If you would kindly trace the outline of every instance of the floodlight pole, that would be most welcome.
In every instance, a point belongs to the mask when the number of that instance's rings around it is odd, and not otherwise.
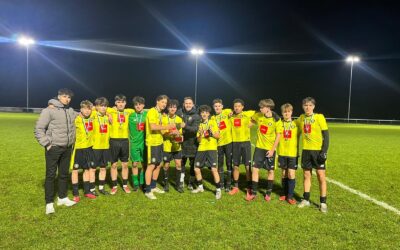
[[[348,109],[348,113],[347,117],[348,123],[350,122],[350,118],[351,102],[351,96],[352,84],[352,80],[353,70],[354,60],[351,60],[351,66],[350,75],[349,90],[349,94]]]
[[[27,113],[29,109],[29,46],[26,46],[26,99]]]
[[[194,103],[197,104],[197,93],[198,77],[198,55],[195,55],[195,88],[194,99]]]
[[[35,44],[35,40],[29,37],[24,36],[20,36],[16,42],[18,42],[19,45],[24,46],[25,46],[26,50],[26,106],[27,112],[29,109],[29,46],[33,45]]]

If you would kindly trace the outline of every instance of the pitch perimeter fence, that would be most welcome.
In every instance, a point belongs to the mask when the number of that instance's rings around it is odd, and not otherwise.
[[[396,125],[400,125],[400,120],[379,119],[357,119],[353,118],[349,119],[345,118],[327,118],[325,119],[329,122],[342,123],[363,124],[383,124]],[[39,114],[41,112],[42,108],[29,108],[29,109],[21,107],[0,107],[0,112],[21,113],[35,113]]]

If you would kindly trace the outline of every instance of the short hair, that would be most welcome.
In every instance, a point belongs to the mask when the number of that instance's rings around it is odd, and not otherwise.
[[[108,100],[104,97],[100,97],[96,99],[94,103],[95,103],[95,106],[108,106],[109,104]]]
[[[223,103],[222,99],[217,98],[213,100],[213,105],[217,103],[221,103],[219,104],[223,105]]]
[[[286,103],[281,106],[281,110],[282,114],[285,110],[288,110],[293,111],[293,107],[290,103]]]
[[[163,99],[167,99],[168,102],[169,99],[167,95],[160,95],[158,96],[157,96],[156,100],[157,102],[163,100]]]
[[[303,105],[307,103],[308,102],[310,102],[314,104],[315,106],[316,104],[316,102],[314,98],[312,97],[307,97],[303,99],[302,103]]]
[[[272,110],[275,106],[275,104],[273,100],[271,99],[263,99],[259,101],[259,106],[260,108],[267,107],[271,109]]]
[[[126,96],[121,94],[119,94],[115,96],[114,100],[117,101],[126,101]]]
[[[87,108],[91,109],[93,106],[92,102],[91,102],[88,100],[83,100],[82,102],[81,100],[80,107],[81,108]]]
[[[192,97],[188,96],[189,97],[184,97],[183,101],[185,102],[187,100],[191,100],[194,104],[194,99]]]
[[[244,101],[242,99],[238,98],[236,98],[235,100],[234,98],[233,104],[238,103],[242,104],[244,107]]]
[[[139,104],[145,104],[145,99],[143,97],[139,96],[134,96],[132,100],[134,105]]]
[[[176,106],[178,109],[179,105],[179,101],[175,99],[170,99],[167,106],[169,107]]]
[[[201,113],[202,112],[206,112],[210,113],[211,111],[211,107],[207,105],[201,105],[199,108],[199,112]]]
[[[71,97],[71,99],[74,95],[72,91],[72,90],[65,88],[60,89],[58,91],[58,95],[66,95]]]

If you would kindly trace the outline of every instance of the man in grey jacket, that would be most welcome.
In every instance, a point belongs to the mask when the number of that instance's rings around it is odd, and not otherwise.
[[[34,133],[39,144],[45,148],[46,171],[45,188],[46,214],[51,214],[55,212],[53,203],[54,197],[54,185],[57,169],[58,167],[58,198],[57,205],[73,206],[76,203],[67,197],[68,183],[69,169],[72,147],[75,142],[75,128],[74,121],[77,115],[77,114],[69,105],[70,102],[73,95],[72,91],[68,89],[59,89],[57,99],[53,99],[49,101],[50,106],[42,110],[36,125]]]

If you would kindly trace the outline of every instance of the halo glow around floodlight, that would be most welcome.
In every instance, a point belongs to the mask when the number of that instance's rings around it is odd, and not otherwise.
[[[29,46],[35,44],[35,40],[29,37],[24,36],[20,36],[22,37],[19,37],[17,41],[20,45],[25,46]]]
[[[359,62],[360,60],[361,59],[357,56],[348,56],[346,60],[346,62],[353,63]]]
[[[191,51],[191,54],[197,56],[203,55],[204,54],[204,50],[202,49],[197,48],[193,48]]]

